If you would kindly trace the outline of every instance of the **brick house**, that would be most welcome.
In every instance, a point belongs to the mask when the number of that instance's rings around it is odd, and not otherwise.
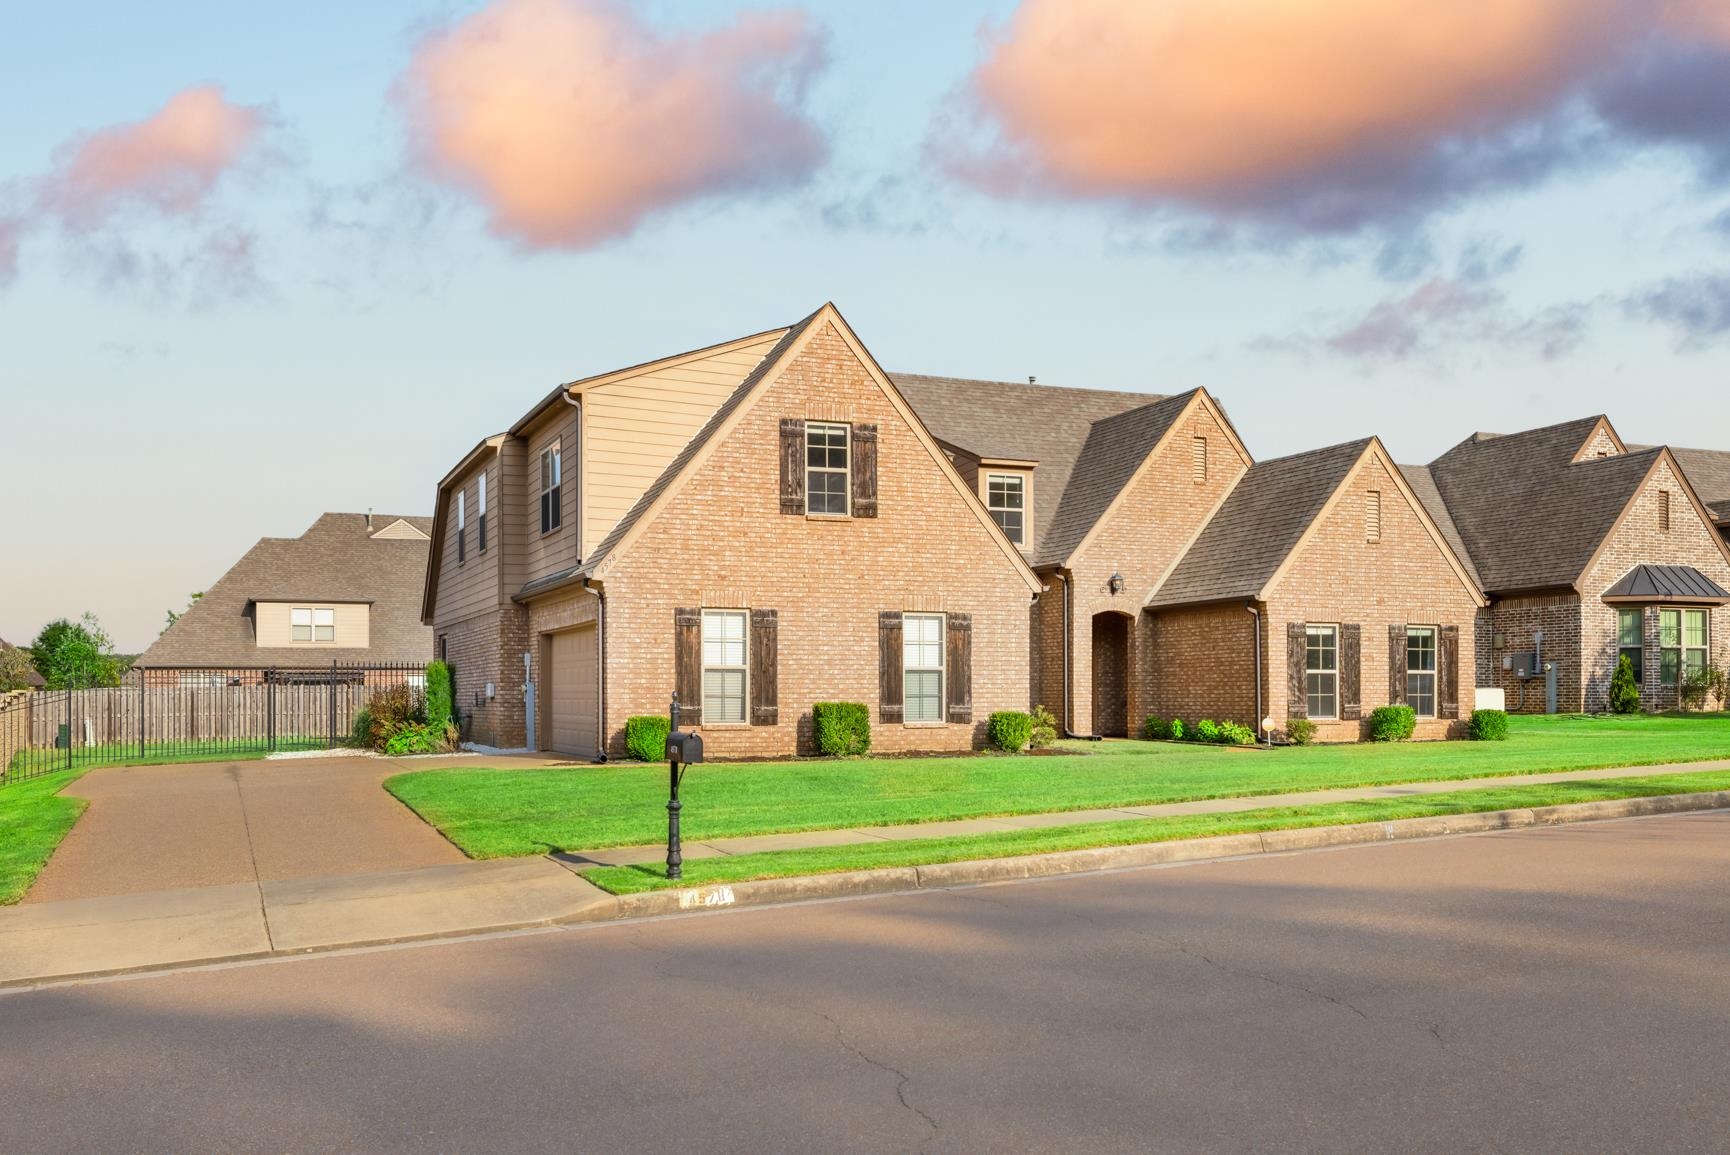
[[[1236,721],[1255,729],[1268,716],[1277,734],[1289,719],[1309,718],[1323,741],[1356,741],[1372,708],[1391,703],[1410,704],[1419,715],[1417,737],[1453,737],[1471,712],[1475,616],[1485,601],[1470,572],[1377,438],[1368,439],[1255,464],[1240,476],[1205,526],[1143,603],[1152,655],[1148,712],[1165,719]]]
[[[622,755],[628,717],[664,713],[673,691],[715,757],[811,752],[811,706],[826,699],[864,702],[871,708],[874,750],[958,750],[979,747],[988,713],[1028,705],[1029,607],[1040,583],[901,394],[831,304],[799,323],[560,386],[505,433],[481,441],[440,483],[421,614],[454,670],[472,741],[503,747],[531,746],[587,757]]]
[[[947,452],[974,493],[1035,569],[1045,591],[1031,610],[1031,700],[1052,710],[1063,732],[1119,737],[1138,729],[1154,695],[1157,657],[1142,599],[1159,584],[1253,460],[1217,402],[1203,388],[1171,396],[896,373],[895,381]]]
[[[1525,712],[1606,710],[1610,680],[1620,656],[1627,653],[1641,683],[1643,704],[1648,711],[1675,708],[1684,672],[1707,663],[1724,664],[1730,628],[1730,548],[1679,462],[1679,453],[1664,447],[1629,450],[1606,417],[1596,416],[1510,435],[1474,434],[1425,467],[1405,467],[1409,481],[1468,557],[1491,601],[1477,625],[1477,685],[1504,689],[1509,709]],[[1550,704],[1545,665],[1555,666],[1555,703]]]
[[[420,622],[418,613],[431,524],[425,517],[326,512],[298,538],[262,538],[141,654],[134,665],[151,685],[207,685],[216,671],[233,671],[226,683],[262,681],[261,669],[328,669],[333,662],[352,665],[424,665],[432,656],[432,631]]]

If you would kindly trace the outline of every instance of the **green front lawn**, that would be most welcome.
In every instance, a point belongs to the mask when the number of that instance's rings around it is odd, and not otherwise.
[[[746,835],[1147,804],[1358,786],[1698,761],[1730,757],[1730,714],[1627,718],[1515,717],[1510,741],[1497,743],[1453,742],[1277,748],[1272,751],[1140,742],[1085,744],[1083,755],[849,760],[699,765],[686,774],[683,835],[692,840]],[[666,767],[626,763],[595,767],[536,770],[443,769],[409,773],[386,780],[386,788],[474,859],[654,843],[665,837]]]
[[[58,792],[84,773],[82,769],[61,772],[0,787],[0,905],[15,903],[23,897],[54,850],[71,829],[88,804],[84,799],[58,796]]]
[[[1410,798],[1359,801],[1106,823],[913,841],[879,841],[841,846],[686,860],[681,881],[668,881],[661,863],[588,869],[583,876],[613,894],[627,894],[679,886],[697,886],[846,871],[899,867],[1320,826],[1357,824],[1625,798],[1730,789],[1730,771],[1641,778],[1552,783],[1464,791]]]

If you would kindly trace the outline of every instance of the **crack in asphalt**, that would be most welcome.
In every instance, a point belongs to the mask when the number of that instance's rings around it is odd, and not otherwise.
[[[907,1073],[868,1054],[848,1038],[842,1024],[828,1013],[812,1008],[803,1008],[826,1021],[833,1029],[836,1041],[850,1053],[866,1063],[897,1078],[896,1095],[902,1107],[918,1117],[932,1132],[918,1149],[923,1153],[940,1132],[941,1127],[937,1120],[926,1111],[909,1100],[907,1091],[912,1078]]]

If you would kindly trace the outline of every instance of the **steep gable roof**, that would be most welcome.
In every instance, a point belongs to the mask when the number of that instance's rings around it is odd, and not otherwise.
[[[139,667],[190,666],[236,667],[317,665],[337,661],[386,663],[427,661],[431,654],[431,632],[418,619],[428,544],[427,537],[395,538],[378,536],[378,528],[400,521],[426,536],[432,528],[430,517],[376,515],[369,530],[365,513],[325,513],[300,538],[264,538],[255,545],[138,658]],[[257,602],[369,603],[369,647],[259,648],[251,612]]]
[[[1429,473],[1485,589],[1494,593],[1573,586],[1652,468],[1660,450],[1650,450],[1575,461],[1576,455],[1604,418],[1595,416],[1519,433],[1489,437],[1479,434],[1455,446],[1429,465]]]
[[[1469,552],[1466,548],[1451,514],[1436,485],[1429,466],[1399,465],[1398,469],[1455,554],[1474,582],[1481,587],[1482,581]]]
[[[1360,440],[1255,464],[1247,471],[1171,573],[1145,602],[1151,608],[1259,597],[1336,492],[1375,442],[1372,437]]]
[[[1730,526],[1730,451],[1672,447],[1671,452],[1703,503],[1708,506],[1718,524]]]

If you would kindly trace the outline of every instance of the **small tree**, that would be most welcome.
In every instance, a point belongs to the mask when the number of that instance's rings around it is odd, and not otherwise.
[[[1609,693],[1609,705],[1612,712],[1619,714],[1637,714],[1641,708],[1641,696],[1630,658],[1625,654],[1620,656],[1612,678]]]
[[[44,627],[31,646],[32,658],[48,689],[71,689],[119,685],[123,664],[114,654],[114,645],[93,613],[85,612],[77,624],[61,618]]]
[[[29,649],[6,647],[0,649],[0,692],[4,692],[30,688],[32,676],[36,673]]]

